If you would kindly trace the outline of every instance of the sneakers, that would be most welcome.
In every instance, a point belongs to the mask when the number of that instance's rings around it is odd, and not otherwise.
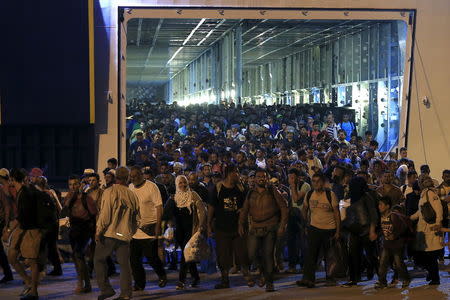
[[[315,287],[315,283],[311,282],[312,281],[301,279],[303,280],[297,281],[296,280],[296,284],[301,287],[313,288]]]
[[[183,282],[178,282],[176,286],[176,290],[184,290],[185,288],[185,283]]]
[[[273,283],[268,283],[270,282],[266,283],[266,289],[265,287],[266,292],[273,292],[275,291]]]
[[[111,297],[115,295],[115,293],[116,292],[112,291],[104,294],[100,294],[97,298],[99,300],[104,300]]]
[[[158,285],[160,288],[164,288],[167,284],[167,282],[168,282],[166,277],[162,278],[161,277],[158,281]]]
[[[411,281],[409,278],[408,280],[404,280],[402,283],[402,289],[408,288],[411,282]]]
[[[357,286],[357,282],[355,281],[350,281],[346,283],[345,282],[342,286],[341,284],[341,287],[348,288],[352,287]]]
[[[250,288],[255,286],[256,283],[255,282],[252,278],[248,278],[247,280],[246,278],[248,287],[250,287]]]
[[[439,285],[440,285],[440,281],[430,281],[429,284],[430,286]]]
[[[27,286],[26,285],[19,296],[22,297],[26,295],[31,291],[31,287]]]
[[[375,285],[374,288],[378,290],[387,288],[388,287],[386,283],[383,283],[378,281]]]
[[[263,287],[267,284],[266,283],[264,276],[261,275],[261,276],[258,282],[258,285],[259,287]]]

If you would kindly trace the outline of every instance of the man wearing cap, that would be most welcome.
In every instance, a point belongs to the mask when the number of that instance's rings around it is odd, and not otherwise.
[[[42,169],[36,167],[32,169],[28,175],[28,179],[30,184],[35,185],[37,180],[39,177],[44,175],[44,171],[43,173]]]
[[[4,169],[0,169],[0,232],[4,232],[4,236],[8,236],[11,231],[9,228],[9,222],[14,219],[13,205],[14,201],[9,187],[9,170],[2,168]],[[6,283],[13,280],[13,275],[5,252],[3,247],[3,243],[0,241],[0,266],[3,270],[4,276],[0,281],[1,284]]]
[[[144,153],[148,155],[152,146],[151,142],[149,140],[145,139],[144,140],[144,136],[142,132],[138,132],[136,135],[137,140],[130,145],[130,147],[129,152],[131,157],[130,158],[134,160],[136,164],[140,164],[142,163],[141,154]]]
[[[114,184],[115,180],[115,171],[116,170],[112,169],[105,173],[104,174],[105,183],[102,187],[102,190],[104,190],[110,187]]]

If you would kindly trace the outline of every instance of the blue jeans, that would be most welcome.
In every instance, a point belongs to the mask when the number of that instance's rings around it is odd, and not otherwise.
[[[249,257],[250,261],[254,262],[258,251],[260,248],[262,251],[262,259],[260,267],[262,273],[267,283],[273,283],[274,257],[274,251],[275,243],[277,236],[278,225],[274,226],[271,226],[259,228],[253,228],[249,231],[248,240],[248,249]]]

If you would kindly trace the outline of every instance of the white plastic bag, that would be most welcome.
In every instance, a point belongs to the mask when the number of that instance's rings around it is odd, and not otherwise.
[[[210,252],[209,245],[207,244],[207,240],[205,236],[198,231],[192,236],[186,245],[183,252],[184,256],[186,262],[197,262],[208,259]]]
[[[175,235],[174,228],[169,226],[165,231],[164,234],[164,238],[166,241],[170,241],[174,240]]]

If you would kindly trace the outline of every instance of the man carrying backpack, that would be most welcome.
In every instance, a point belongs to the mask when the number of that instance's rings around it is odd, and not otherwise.
[[[308,192],[303,203],[302,212],[306,219],[309,220],[308,233],[308,247],[307,258],[305,262],[304,275],[302,281],[297,281],[297,285],[311,288],[315,287],[315,274],[319,253],[322,247],[327,254],[331,239],[340,239],[340,220],[339,204],[336,196],[332,191],[325,189],[325,176],[320,173],[315,173],[312,178],[312,182],[313,190]],[[336,285],[336,281],[332,278],[327,278],[327,286]]]
[[[398,212],[396,212],[391,208],[392,202],[390,198],[385,196],[380,199],[378,204],[378,208],[381,215],[381,229],[383,240],[379,266],[378,281],[375,286],[376,289],[382,289],[387,288],[386,274],[393,260],[393,266],[403,280],[402,288],[407,288],[411,281],[405,264],[403,260],[403,251],[405,244],[405,238],[408,231],[413,232],[412,228],[413,226],[408,217]]]
[[[95,217],[97,213],[97,208],[93,200],[85,193],[81,192],[81,179],[76,175],[71,175],[68,180],[69,192],[64,202],[64,210],[67,210],[70,224],[69,237],[72,250],[72,254],[77,274],[77,286],[75,290],[76,294],[88,293],[92,291],[90,279],[89,269],[85,257],[88,246],[91,239],[94,235],[95,229]]]

